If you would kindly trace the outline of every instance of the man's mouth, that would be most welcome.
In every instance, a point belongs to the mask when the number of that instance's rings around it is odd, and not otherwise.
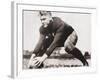
[[[48,25],[49,24],[42,24],[44,25],[42,26],[46,28]]]

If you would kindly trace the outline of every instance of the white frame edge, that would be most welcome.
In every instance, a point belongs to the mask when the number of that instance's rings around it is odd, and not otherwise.
[[[11,3],[11,77],[14,78],[18,75],[17,72],[17,61],[16,63],[17,59],[16,57],[17,51],[17,24],[16,23],[17,19],[16,18],[18,17],[15,17],[17,12],[16,8],[16,4],[13,0]]]
[[[26,70],[24,75],[24,70],[23,72],[21,68],[22,66],[19,61],[21,55],[22,58],[21,54],[19,55],[18,53],[21,51],[17,49],[22,48],[20,45],[17,45],[21,43],[17,41],[21,40],[22,42],[22,38],[21,39],[17,37],[20,37],[18,36],[22,37],[22,35],[19,34],[23,34],[19,32],[23,30],[20,28],[18,28],[18,26],[22,26],[22,24],[19,25],[18,23],[21,23],[17,20],[19,20],[18,15],[18,4],[23,4],[25,3],[13,2],[12,1],[11,7],[12,11],[11,9],[11,18],[12,16],[11,20],[11,24],[12,28],[11,26],[12,31],[11,29],[12,33],[11,34],[12,38],[11,41],[12,39],[11,44],[12,42],[11,47],[12,45],[11,50],[11,59],[12,57],[11,62],[11,76],[14,78],[16,78],[20,76],[21,78],[23,74],[23,76],[28,76],[26,75],[27,71]],[[93,33],[95,33],[94,29],[95,31],[94,25],[96,24],[95,21],[96,23],[96,8],[92,7],[89,8],[85,7],[74,7],[77,8],[84,8],[91,9],[95,9],[95,10],[91,11],[93,10],[90,10],[90,13],[93,13],[92,16],[94,19],[92,19],[93,24],[92,25],[92,29],[91,27],[92,31],[91,29],[92,33],[92,34],[94,36],[96,35],[94,34]],[[89,71],[88,69],[90,68],[84,67],[84,69],[87,69],[86,73],[87,72],[95,72],[97,68],[96,69],[97,63],[96,65],[96,60],[93,59],[92,61],[94,62],[92,67],[91,68],[92,71]],[[37,74],[40,73],[41,74],[44,70],[45,69],[41,70],[34,70],[34,72],[37,72]],[[76,70],[72,69],[73,71],[69,72],[71,73],[75,73],[77,72],[72,72],[75,71]],[[92,57],[96,59],[96,55],[93,54],[94,57]],[[33,71],[30,71],[29,69],[30,74],[34,73],[33,72]],[[22,7],[20,7],[20,11],[19,12],[24,8]],[[78,73],[82,73],[81,72],[76,68],[78,71]],[[92,39],[90,39],[94,42],[94,40],[92,36]],[[41,5],[44,6],[51,6],[49,5]],[[45,70],[45,72],[47,72],[50,70]],[[56,72],[60,70],[57,69],[54,70],[58,70],[55,72],[58,73]],[[62,71],[62,74],[66,74],[66,72],[63,73]],[[52,72],[49,72],[49,74],[52,74]],[[60,7],[65,7],[63,6],[58,6]],[[70,71],[70,69],[68,69],[66,70]],[[39,6],[37,5],[39,4],[35,5],[35,6]],[[94,43],[91,45],[95,45]],[[92,46],[92,50],[94,47]],[[57,7],[57,6],[53,5],[56,7]],[[82,11],[81,9],[80,13]],[[92,51],[95,52],[95,50]],[[64,70],[65,70],[65,69],[61,69]],[[74,8],[73,6],[72,8]],[[20,75],[21,73],[22,75]],[[36,75],[34,75],[36,76],[38,75]]]

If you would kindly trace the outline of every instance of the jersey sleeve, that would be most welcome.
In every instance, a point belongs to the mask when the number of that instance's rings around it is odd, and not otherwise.
[[[54,49],[58,46],[60,45],[58,45],[62,35],[62,33],[57,33],[55,36],[55,37],[53,41],[49,47],[46,52],[47,55],[50,56]]]

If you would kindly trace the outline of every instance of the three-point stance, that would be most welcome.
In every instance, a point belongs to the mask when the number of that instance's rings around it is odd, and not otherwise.
[[[52,17],[52,15],[50,11],[40,11],[39,14],[40,14],[40,18],[42,25],[39,30],[40,34],[40,38],[35,48],[31,57],[29,61],[28,67],[31,68],[32,61],[34,61],[34,66],[38,68],[42,67],[43,65],[44,60],[51,55],[51,54],[56,47],[60,47],[64,46],[66,52],[68,52],[68,53],[73,55],[74,57],[78,59],[82,62],[84,66],[88,66],[88,63],[84,57],[79,49],[75,47],[76,43],[77,43],[78,37],[76,33],[72,27],[73,26],[71,26],[60,19],[61,18],[56,17]]]

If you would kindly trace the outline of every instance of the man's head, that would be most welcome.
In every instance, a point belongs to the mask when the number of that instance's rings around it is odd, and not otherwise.
[[[50,11],[40,11],[39,13],[41,22],[44,26],[45,27],[49,24],[52,19],[52,15]]]

